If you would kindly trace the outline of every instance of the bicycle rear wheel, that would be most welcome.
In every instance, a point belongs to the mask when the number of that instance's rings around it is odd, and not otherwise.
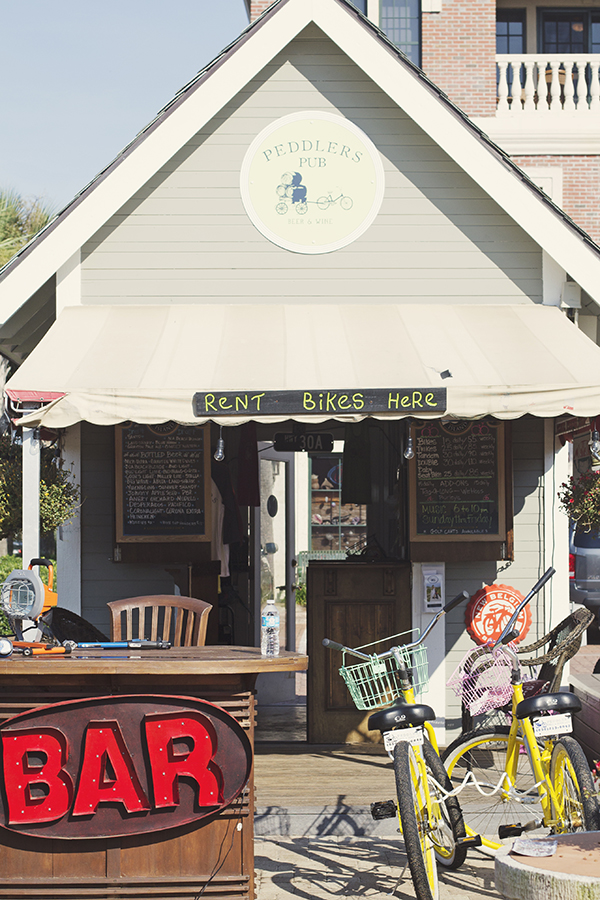
[[[556,833],[570,833],[580,831],[600,831],[600,808],[595,794],[594,785],[589,766],[580,745],[572,737],[563,736],[555,741],[550,763],[550,777],[559,805],[556,815],[560,823],[556,829]]]
[[[442,755],[442,759],[454,788],[458,787],[468,775],[467,783],[458,796],[468,833],[481,835],[483,845],[489,849],[497,849],[504,845],[498,836],[499,827],[509,825],[523,825],[537,818],[542,819],[542,809],[528,757],[521,738],[517,737],[516,777],[510,791],[505,780],[501,782],[506,768],[509,727],[499,726],[488,731],[473,731],[461,736],[450,745]]]
[[[413,748],[408,742],[400,741],[394,749],[394,765],[399,812],[407,857],[417,900],[438,900],[439,894],[435,851],[430,829],[429,814],[431,803],[429,796],[424,757],[419,747]]]
[[[432,806],[431,836],[437,861],[446,868],[458,869],[466,859],[467,849],[456,844],[457,839],[466,837],[466,829],[460,805],[456,795],[445,799],[443,791],[448,792],[452,790],[452,785],[440,758],[428,740],[423,745],[424,756],[428,774],[429,792],[433,801]]]

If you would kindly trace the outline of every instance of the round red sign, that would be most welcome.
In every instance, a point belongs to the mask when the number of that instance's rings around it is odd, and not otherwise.
[[[519,604],[523,599],[521,592],[507,585],[486,585],[473,595],[466,609],[465,618],[467,629],[474,642],[481,645],[497,640]],[[519,631],[519,637],[516,642],[521,641],[527,634],[531,626],[532,619],[530,607],[528,604],[520,613],[515,624],[515,629]]]

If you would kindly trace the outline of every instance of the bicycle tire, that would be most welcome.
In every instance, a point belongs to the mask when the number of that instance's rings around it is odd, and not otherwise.
[[[394,766],[399,815],[408,863],[417,900],[438,900],[439,894],[436,859],[433,843],[430,838],[427,816],[427,780],[422,778],[414,748],[405,741],[401,741],[394,747]]]
[[[318,198],[317,203],[319,209],[324,210],[328,209],[331,202],[330,198],[325,196],[321,196],[323,197]]]
[[[589,766],[581,747],[575,739],[569,736],[561,736],[555,740],[550,763],[550,776],[553,787],[561,804],[561,808],[555,812],[561,817],[566,813],[567,825],[556,830],[560,833],[572,833],[578,831],[600,831],[600,810]]]
[[[437,783],[430,782],[429,786],[430,794],[437,798],[438,810],[437,820],[432,831],[432,839],[434,843],[434,850],[438,863],[449,869],[457,869],[464,863],[467,853],[467,847],[457,846],[456,840],[467,836],[462,812],[459,801],[456,796],[448,797],[445,801],[437,785],[441,786],[445,791],[452,791],[452,785],[440,758],[430,743],[425,740],[424,747],[424,755],[427,768]]]
[[[521,737],[516,737],[519,748],[516,777],[514,786],[526,802],[521,802],[502,795],[502,791],[490,792],[499,784],[505,765],[509,729],[506,725],[487,730],[476,730],[460,736],[444,751],[441,757],[453,787],[458,787],[468,772],[471,772],[484,791],[483,795],[473,783],[467,784],[461,791],[458,797],[468,834],[481,834],[483,846],[489,849],[499,849],[504,843],[498,836],[499,826],[524,824],[535,818],[542,818],[542,809],[528,757]]]

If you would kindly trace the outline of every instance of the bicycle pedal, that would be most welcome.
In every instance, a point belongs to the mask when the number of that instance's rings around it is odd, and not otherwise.
[[[482,846],[482,839],[480,834],[473,836],[467,836],[455,839],[456,845],[461,847],[474,848]]]
[[[374,820],[379,820],[396,817],[397,811],[396,803],[392,800],[384,801],[372,803],[370,808],[371,810],[371,815]]]
[[[499,826],[498,831],[498,835],[500,839],[511,837],[518,837],[522,834],[526,827],[519,823],[512,825],[503,825]]]

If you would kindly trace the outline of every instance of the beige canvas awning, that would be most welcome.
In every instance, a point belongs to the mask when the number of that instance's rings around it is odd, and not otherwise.
[[[584,416],[600,414],[600,350],[559,309],[528,303],[509,305],[378,304],[314,305],[257,304],[139,305],[84,306],[67,308],[7,384],[7,392],[13,401],[26,398],[52,400],[45,408],[26,417],[22,422],[63,428],[82,420],[106,426],[130,419],[142,423],[174,422],[198,424],[205,420],[194,415],[193,396],[198,391],[362,390],[372,388],[447,388],[447,415],[461,418],[490,415],[507,420],[527,414],[550,417],[566,414]],[[361,417],[322,415],[295,418],[309,422]],[[227,425],[240,424],[244,417],[210,417]],[[285,417],[256,417],[257,421],[282,421]],[[380,416],[400,418],[407,413],[400,412]]]

